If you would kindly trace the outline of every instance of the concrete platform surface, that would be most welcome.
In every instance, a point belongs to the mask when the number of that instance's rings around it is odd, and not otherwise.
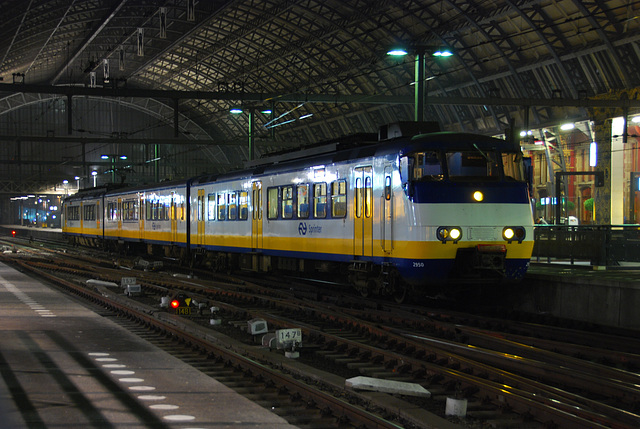
[[[268,428],[281,429],[296,428],[280,417],[245,398],[218,382],[131,333],[107,318],[93,312],[73,299],[5,265],[0,263],[0,429],[41,428],[85,428],[89,427],[112,428]]]

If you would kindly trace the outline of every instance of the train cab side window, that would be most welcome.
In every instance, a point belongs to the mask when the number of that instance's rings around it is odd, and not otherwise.
[[[227,210],[226,201],[226,194],[224,193],[218,193],[217,203],[218,211],[218,220],[222,221],[227,219],[226,218],[226,208]]]
[[[228,193],[228,219],[231,220],[236,220],[237,218],[238,211],[237,200],[237,193],[235,192],[232,192]]]
[[[239,209],[240,207],[239,215],[239,219],[242,220],[247,220],[248,218],[248,192],[246,191],[240,191],[239,194]]]
[[[331,189],[332,213],[332,217],[337,218],[342,218],[346,216],[347,209],[346,188],[346,180],[339,180],[331,183]]]
[[[412,158],[413,178],[415,180],[443,180],[443,172],[441,162],[437,152],[433,151],[429,151],[427,152],[423,152],[415,153]]]
[[[302,184],[297,186],[297,218],[309,218],[309,184]]]
[[[215,220],[216,216],[216,197],[215,193],[211,193],[207,195],[207,221],[211,221]]]
[[[326,183],[316,183],[313,188],[314,190],[314,203],[313,212],[315,218],[325,218],[327,210],[326,208],[327,202],[327,197],[326,195],[327,191],[327,187]]]
[[[278,217],[279,188],[275,187],[267,188],[267,216],[269,220],[277,219]]]
[[[293,190],[293,185],[282,186],[282,217],[285,219],[289,219],[293,218],[294,204],[294,200],[293,199],[294,195]]]
[[[502,153],[502,162],[505,178],[506,180],[525,181],[526,175],[524,171],[523,159],[523,155],[521,151],[514,153]]]

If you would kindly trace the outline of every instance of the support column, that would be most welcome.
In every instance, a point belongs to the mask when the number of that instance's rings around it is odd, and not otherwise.
[[[72,124],[73,126],[72,119],[72,97],[71,95],[67,95],[67,129],[68,135],[72,135]]]
[[[625,184],[624,165],[624,142],[626,134],[626,117],[617,117],[612,119],[611,140],[611,198],[610,202],[611,210],[611,225],[620,225],[624,223],[624,188]]]
[[[174,137],[179,137],[179,112],[178,108],[179,104],[179,100],[180,99],[177,98],[173,99],[174,109],[173,121],[174,131]]]
[[[414,98],[415,112],[414,121],[419,122],[424,120],[424,102],[425,97],[424,93],[425,77],[425,60],[424,62],[425,52],[419,52],[416,54],[414,67],[415,73],[415,79],[414,83],[415,87]]]
[[[595,219],[595,223],[599,225],[611,225],[611,164],[612,144],[611,140],[612,130],[612,123],[611,119],[606,119],[595,123],[595,133],[597,145],[597,163],[596,170],[604,171],[604,186],[595,188],[594,199]]]
[[[255,152],[253,135],[254,133],[254,108],[250,108],[249,111],[248,135],[249,157],[250,162],[255,159]]]

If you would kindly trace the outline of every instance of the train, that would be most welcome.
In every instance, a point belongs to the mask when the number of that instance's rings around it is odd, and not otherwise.
[[[425,293],[459,284],[498,283],[522,280],[528,268],[533,248],[533,216],[520,145],[479,134],[437,131],[371,142],[345,143],[338,141],[251,162],[241,170],[143,186],[115,188],[88,188],[63,200],[62,233],[75,245],[98,246],[120,252],[133,251],[180,259],[183,263],[228,272],[238,269],[260,272],[278,271],[304,273],[346,281],[364,296],[371,294],[390,296],[401,303],[409,292]]]

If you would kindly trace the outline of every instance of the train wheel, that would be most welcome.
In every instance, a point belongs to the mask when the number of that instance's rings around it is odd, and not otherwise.
[[[366,287],[362,287],[364,288],[358,288],[358,291],[362,297],[367,298],[369,297],[370,293],[369,289]]]
[[[406,297],[407,293],[407,287],[404,285],[401,284],[397,285],[392,295],[396,303],[400,304],[403,303]]]

